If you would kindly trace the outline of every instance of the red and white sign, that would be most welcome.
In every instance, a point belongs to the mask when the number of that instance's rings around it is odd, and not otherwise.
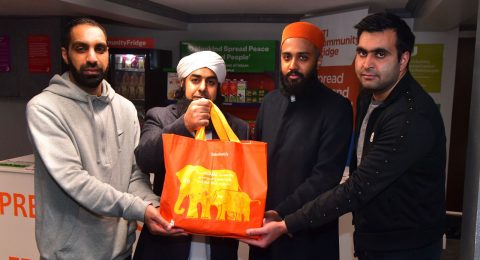
[[[127,37],[129,38],[121,37],[109,37],[107,40],[107,44],[109,48],[117,48],[138,49],[153,49],[155,44],[154,43],[154,39],[152,38],[145,38]]]
[[[310,18],[304,20],[315,24],[322,29],[326,38],[325,45],[322,51],[322,57],[321,66],[318,70],[318,74],[319,80],[332,89],[347,98],[351,101],[354,112],[356,108],[356,101],[360,88],[360,83],[356,76],[353,62],[354,60],[357,41],[356,30],[353,26],[368,14],[368,8],[357,10]]]
[[[50,37],[46,35],[29,35],[27,40],[28,42],[28,64],[29,72],[34,73],[49,73],[51,70],[50,42]]]

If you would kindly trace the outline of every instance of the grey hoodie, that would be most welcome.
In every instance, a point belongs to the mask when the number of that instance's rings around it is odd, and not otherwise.
[[[132,246],[135,240],[136,221],[143,221],[145,209],[151,201],[157,207],[159,198],[152,192],[147,175],[138,170],[134,156],[134,150],[138,143],[140,132],[136,109],[132,103],[115,92],[106,81],[102,82],[103,89],[101,97],[91,96],[71,82],[68,72],[61,75],[55,75],[50,82],[50,86],[29,101],[26,111],[29,137],[33,145],[35,157],[36,241],[42,259],[123,259],[132,253]]]

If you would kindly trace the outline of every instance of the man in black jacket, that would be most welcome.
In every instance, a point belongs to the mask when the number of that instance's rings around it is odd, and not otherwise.
[[[270,92],[263,101],[256,122],[254,138],[268,143],[268,186],[265,221],[282,218],[294,212],[310,200],[338,185],[344,172],[352,130],[352,108],[348,100],[325,86],[318,81],[316,71],[318,58],[323,47],[324,37],[323,32],[315,25],[305,22],[296,22],[286,26],[282,34],[281,55],[282,88]],[[250,247],[250,259],[339,259],[338,224],[337,219],[331,219],[327,225],[296,234],[295,237],[283,236],[268,248]]]
[[[308,230],[319,227],[344,214],[353,211],[355,228],[354,241],[356,254],[360,260],[371,259],[440,259],[445,211],[444,201],[445,187],[446,140],[443,121],[438,108],[433,100],[414,79],[408,71],[408,66],[414,43],[414,36],[407,24],[396,15],[381,13],[368,16],[355,26],[358,30],[359,39],[355,61],[356,73],[364,89],[358,98],[358,106],[355,131],[356,151],[352,156],[351,175],[348,181],[321,195],[314,200],[306,204],[299,210],[287,216],[280,222],[271,222],[259,229],[246,231],[251,235],[261,235],[262,239],[246,241],[264,247],[280,235],[288,232],[294,235],[302,230]]]
[[[209,122],[211,105],[208,99],[219,105],[223,99],[219,88],[226,76],[226,69],[224,61],[220,55],[211,51],[200,51],[192,54],[181,59],[177,67],[177,73],[182,85],[176,95],[178,102],[169,106],[152,108],[147,112],[146,120],[141,133],[140,143],[135,151],[136,162],[144,173],[154,173],[154,180],[153,189],[156,195],[161,195],[163,187],[165,173],[162,133],[172,133],[194,138],[194,131],[205,126],[207,139],[219,138]],[[135,252],[134,259],[144,260],[149,259],[159,259],[186,260],[196,258],[218,260],[237,260],[238,241],[234,239],[198,236],[178,236],[156,236],[151,234],[148,229],[143,228]],[[249,127],[246,122],[229,114],[224,113],[229,124],[240,140],[248,140]]]

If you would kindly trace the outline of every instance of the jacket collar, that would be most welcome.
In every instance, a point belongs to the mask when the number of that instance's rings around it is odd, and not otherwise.
[[[391,92],[380,106],[380,107],[384,107],[387,106],[397,100],[400,96],[401,95],[409,92],[410,91],[410,87],[412,83],[414,80],[412,76],[408,70],[406,73],[393,89]],[[369,103],[370,103],[371,100],[373,95],[372,91],[368,90],[364,91],[366,92],[367,99],[361,99]]]

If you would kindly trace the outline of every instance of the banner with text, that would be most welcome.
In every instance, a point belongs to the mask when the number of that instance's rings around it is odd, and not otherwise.
[[[276,68],[276,51],[277,41],[229,41],[189,41],[181,42],[180,49],[180,53],[182,57],[195,52],[208,50],[213,51],[222,56],[226,64],[228,72],[252,73],[274,72]]]
[[[155,42],[153,38],[149,38],[127,37],[108,37],[107,42],[108,47],[111,48],[115,48],[136,49],[153,49],[155,45]]]
[[[443,58],[444,44],[416,44],[411,58],[409,67],[410,71],[415,78],[424,88],[427,92],[436,93],[441,93],[442,74],[443,62]]]
[[[356,101],[360,88],[360,84],[356,76],[353,62],[354,60],[357,42],[356,30],[354,29],[354,25],[364,18],[369,13],[367,8],[347,12],[321,16],[305,19],[305,21],[313,23],[322,29],[326,38],[324,47],[322,51],[322,59],[319,65],[322,66],[318,68],[318,76],[321,81],[330,88],[346,97],[351,101],[354,111],[356,110]]]

